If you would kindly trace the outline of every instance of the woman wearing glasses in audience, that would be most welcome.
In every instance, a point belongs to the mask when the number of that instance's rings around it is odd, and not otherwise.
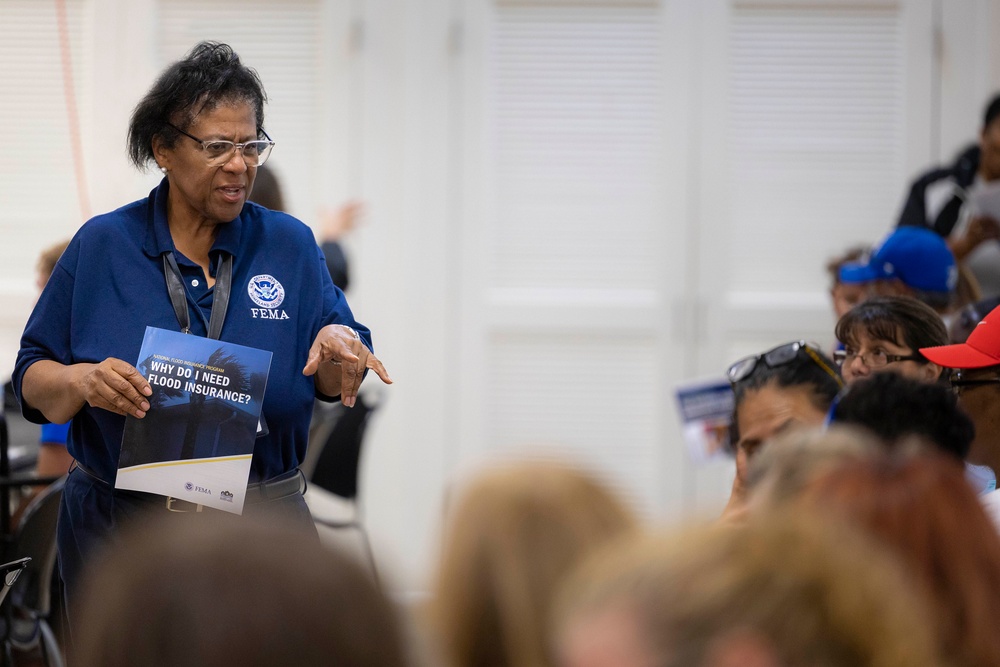
[[[372,368],[385,383],[391,380],[372,352],[370,331],[356,321],[341,291],[334,287],[310,228],[287,214],[270,211],[247,201],[259,169],[274,145],[263,128],[265,93],[257,75],[225,44],[204,42],[166,70],[132,112],[127,141],[130,160],[141,170],[154,163],[165,176],[148,197],[84,223],[63,254],[26,327],[12,378],[26,418],[39,423],[72,421],[67,448],[78,463],[66,482],[59,521],[59,561],[71,602],[83,564],[97,547],[108,545],[121,525],[143,512],[186,511],[170,506],[170,498],[114,489],[126,415],[142,420],[150,408],[151,386],[135,368],[146,326],[179,330],[273,352],[263,405],[263,424],[255,444],[244,513],[276,515],[315,532],[302,492],[298,465],[304,456],[314,396],[353,405],[365,371]]]
[[[843,348],[834,353],[834,357],[840,367],[843,380],[849,384],[879,372],[893,372],[918,381],[933,383],[940,379],[943,368],[931,362],[919,352],[919,348],[945,345],[949,342],[947,330],[940,316],[926,304],[909,297],[876,297],[862,302],[851,309],[837,323],[835,333]]]
[[[774,436],[793,428],[822,426],[833,402],[843,385],[834,363],[813,344],[801,340],[779,346],[766,352],[741,359],[730,366],[727,375],[734,392],[734,413],[732,421],[731,436],[736,462],[736,474],[730,499],[723,513],[723,519],[740,519],[746,511],[745,481],[749,462],[765,443]]]

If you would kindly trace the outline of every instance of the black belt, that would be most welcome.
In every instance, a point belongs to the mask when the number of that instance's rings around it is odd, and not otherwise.
[[[293,470],[265,481],[248,484],[245,499],[245,504],[253,504],[280,500],[303,494],[306,489],[306,482],[302,472],[297,468]],[[171,497],[166,497],[165,506],[167,510],[176,512],[201,511],[203,506],[189,501]],[[91,470],[75,460],[71,469],[76,468],[89,477],[107,487],[112,486]],[[143,494],[145,496],[164,498],[155,494]]]

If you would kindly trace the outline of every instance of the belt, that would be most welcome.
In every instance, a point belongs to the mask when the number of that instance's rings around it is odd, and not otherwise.
[[[303,473],[298,468],[267,480],[248,484],[245,499],[245,504],[253,504],[280,500],[303,494],[306,489],[306,482]],[[171,497],[165,497],[165,507],[168,511],[177,512],[202,512],[204,506],[189,501]],[[107,487],[112,486],[94,472],[78,461],[74,461],[71,471],[75,468],[94,480]],[[161,499],[164,497],[153,494],[140,494]]]

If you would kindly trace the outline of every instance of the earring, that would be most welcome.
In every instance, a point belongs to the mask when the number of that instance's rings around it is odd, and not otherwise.
[[[166,174],[168,170],[167,169],[166,167],[160,166],[159,168],[162,173],[165,174]]]

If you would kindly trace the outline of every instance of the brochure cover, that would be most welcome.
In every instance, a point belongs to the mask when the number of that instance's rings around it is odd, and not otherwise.
[[[151,385],[150,408],[143,419],[127,416],[115,487],[164,495],[238,514],[242,513],[254,445],[272,356],[271,352],[160,328],[147,327],[136,367]]]
[[[691,382],[678,386],[676,390],[679,411],[682,423],[684,440],[693,461],[702,462],[726,455],[728,450],[730,426],[734,401],[733,391],[728,381],[724,379]]]

